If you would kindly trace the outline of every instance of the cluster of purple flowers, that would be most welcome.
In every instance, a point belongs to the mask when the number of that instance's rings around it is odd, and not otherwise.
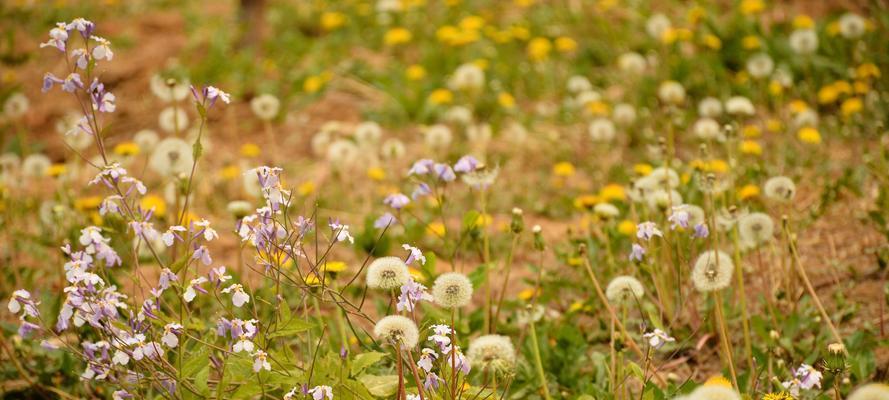
[[[452,367],[458,373],[466,375],[470,372],[471,368],[470,362],[463,354],[459,347],[453,344],[451,338],[454,332],[448,325],[441,324],[432,326],[433,334],[428,337],[428,341],[434,343],[432,347],[425,347],[421,350],[421,354],[416,364],[419,369],[423,371],[425,376],[423,384],[425,390],[429,390],[433,391],[438,390],[444,380],[438,373],[434,372],[437,363],[439,366],[439,372],[445,369],[450,370]]]

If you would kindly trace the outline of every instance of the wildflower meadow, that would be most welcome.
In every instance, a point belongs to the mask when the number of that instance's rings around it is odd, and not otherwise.
[[[673,0],[9,0],[0,2],[0,307],[0,399],[621,400],[889,400],[889,79],[889,10],[885,1]]]

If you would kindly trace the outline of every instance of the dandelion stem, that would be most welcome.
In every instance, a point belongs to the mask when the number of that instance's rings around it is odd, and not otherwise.
[[[530,338],[532,342],[532,350],[534,358],[536,370],[540,383],[543,394],[545,400],[550,400],[550,396],[541,359],[535,325],[532,317],[529,323],[530,331]]]
[[[745,353],[747,360],[750,377],[752,378],[754,373],[755,369],[752,350],[749,321],[749,315],[747,307],[746,293],[744,279],[744,273],[741,261],[739,233],[737,223],[732,231],[732,237],[734,244],[734,251],[733,253],[736,272],[738,276],[737,283],[737,287],[739,306],[741,309],[743,334]],[[752,383],[752,379],[748,383]]]
[[[723,304],[722,296],[720,291],[713,291],[713,298],[715,303],[714,308],[720,335],[725,355],[725,360],[728,365],[728,367],[734,387],[738,388],[737,376],[735,370],[733,362],[732,349],[727,333],[727,329],[724,315],[722,310]]]

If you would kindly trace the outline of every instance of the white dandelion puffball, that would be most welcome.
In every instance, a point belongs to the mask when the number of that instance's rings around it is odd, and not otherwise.
[[[696,121],[693,125],[692,130],[695,136],[704,141],[719,140],[723,140],[724,136],[722,133],[722,129],[717,121],[707,116]]]
[[[881,383],[868,383],[870,384],[865,384],[855,389],[847,398],[849,400],[889,400],[889,385]]]
[[[699,255],[693,267],[692,274],[692,280],[695,287],[698,291],[705,292],[709,292],[723,289],[729,286],[733,274],[734,266],[731,257],[724,252],[717,250],[708,250]]]
[[[139,131],[135,134],[133,139],[134,141],[142,152],[149,152],[153,150],[160,140],[158,134],[154,130],[148,129],[144,129]]]
[[[467,127],[466,131],[466,135],[469,142],[471,144],[479,145],[489,143],[493,135],[493,133],[490,125],[486,123],[481,124],[474,124]]]
[[[623,54],[618,57],[617,63],[620,70],[634,75],[639,75],[643,73],[647,66],[647,61],[641,54],[633,52],[629,52]]]
[[[685,204],[685,210],[689,215],[688,221],[690,226],[695,226],[706,222],[704,209],[699,206],[691,204]]]
[[[737,115],[755,115],[755,108],[752,102],[747,98],[743,96],[733,96],[726,101],[725,105],[725,109],[728,114]]]
[[[7,152],[0,155],[0,171],[7,173],[12,172],[19,169],[21,165],[21,160],[19,156],[15,153]]]
[[[406,152],[406,148],[404,144],[401,140],[394,138],[390,138],[382,143],[380,151],[383,158],[390,159],[398,159],[403,158]]]
[[[366,121],[358,125],[355,129],[353,135],[357,144],[362,147],[370,146],[379,143],[383,133],[382,127],[377,122],[371,121]]]
[[[426,128],[424,132],[424,139],[427,146],[433,149],[442,149],[449,146],[453,138],[451,130],[448,126],[438,124]]]
[[[162,176],[173,176],[190,172],[194,161],[192,151],[192,146],[183,140],[178,138],[168,138],[159,142],[152,153],[149,162],[149,167]]]
[[[340,139],[330,143],[327,149],[327,161],[336,169],[341,169],[341,168],[353,165],[358,159],[360,151],[358,147],[352,142],[348,140]]]
[[[189,119],[187,113],[182,108],[176,107],[167,107],[159,113],[158,122],[159,127],[164,131],[169,133],[182,132],[189,126]]]
[[[614,138],[616,129],[614,123],[610,120],[606,118],[597,118],[590,123],[588,129],[588,133],[591,139],[595,142],[603,143],[612,141]]]
[[[379,340],[383,340],[390,344],[398,344],[403,348],[412,348],[418,343],[419,337],[418,329],[415,323],[410,319],[406,317],[398,315],[390,315],[379,320],[374,327],[374,334]]]
[[[850,12],[841,16],[838,22],[840,34],[847,39],[854,39],[863,35],[866,29],[866,21],[860,16]]]
[[[746,69],[751,76],[758,79],[767,77],[774,71],[774,62],[768,54],[764,53],[758,53],[749,58],[746,64]]]
[[[275,118],[278,114],[280,110],[280,101],[276,96],[269,94],[263,94],[251,99],[250,106],[251,110],[258,119],[265,121],[269,121]]]
[[[472,283],[465,275],[455,272],[451,272],[440,275],[435,281],[431,290],[434,302],[439,305],[446,308],[458,308],[467,305],[471,299],[473,291]]]
[[[754,212],[741,217],[738,221],[738,230],[740,238],[744,243],[754,246],[762,244],[771,239],[774,233],[774,223],[771,217],[767,214],[760,212]]]
[[[502,129],[502,137],[514,144],[518,144],[520,145],[525,143],[528,137],[528,131],[525,126],[518,122],[514,121],[508,121]]]
[[[630,276],[617,276],[608,285],[606,289],[606,297],[611,303],[618,304],[628,304],[642,299],[644,295],[644,288],[641,282],[635,278]]]
[[[50,159],[45,154],[36,153],[25,157],[21,164],[21,170],[24,176],[32,178],[37,178],[46,176],[49,169],[52,163]]]
[[[311,147],[313,154],[320,157],[326,155],[328,149],[332,140],[332,136],[330,132],[322,130],[317,133],[312,137],[311,142]]]
[[[775,201],[786,202],[793,200],[796,192],[796,187],[793,180],[785,176],[776,176],[767,180],[764,185],[764,191],[765,197]]]
[[[571,93],[579,93],[585,91],[592,90],[592,85],[586,77],[578,75],[574,75],[569,78],[566,85],[567,90]]]
[[[461,91],[475,91],[481,88],[485,82],[485,73],[479,66],[473,63],[467,63],[459,66],[448,81],[448,85],[451,89]]]
[[[814,127],[818,125],[819,119],[819,115],[815,110],[811,109],[806,109],[794,115],[792,122],[792,126],[796,128],[809,127]]]
[[[600,217],[600,218],[609,219],[618,217],[620,213],[618,208],[612,204],[608,203],[600,203],[595,205],[593,209],[594,213]]]
[[[674,104],[674,105],[682,103],[685,99],[686,94],[685,89],[681,84],[675,81],[665,81],[658,87],[658,97],[664,102],[668,104]]]
[[[664,32],[668,30],[673,26],[669,18],[663,14],[658,13],[652,15],[646,22],[646,31],[653,39],[660,40]]]
[[[184,80],[166,79],[157,73],[150,80],[149,87],[153,94],[161,100],[165,102],[182,101],[190,94],[190,84],[188,80]]]
[[[656,189],[675,188],[679,186],[680,182],[679,174],[671,168],[663,167],[656,168],[644,178],[640,179],[640,183],[648,186],[648,189]]]
[[[514,346],[508,337],[493,334],[478,337],[470,343],[467,353],[468,358],[474,366],[478,366],[484,371],[502,372],[509,371],[514,367],[516,359],[516,354]]]
[[[723,107],[722,102],[718,99],[714,97],[706,97],[699,102],[698,107],[698,112],[701,117],[713,118],[717,117],[721,115],[723,111]]]
[[[470,109],[464,106],[457,105],[450,108],[446,111],[443,117],[445,121],[461,125],[467,125],[472,122],[473,117]]]
[[[409,271],[407,266],[403,260],[398,257],[389,257],[383,257],[375,259],[368,267],[366,275],[366,282],[369,288],[385,290],[393,290],[399,288],[409,280]]]
[[[613,113],[613,119],[616,124],[623,127],[629,126],[635,122],[637,118],[636,108],[627,103],[619,103],[614,106]]]
[[[727,387],[719,385],[702,385],[695,389],[689,396],[689,400],[741,400],[741,398],[735,390],[730,387]]]
[[[796,54],[807,55],[814,53],[817,49],[819,43],[817,33],[812,29],[799,29],[792,32],[789,38],[789,46]]]
[[[3,106],[3,114],[10,119],[17,119],[23,116],[28,111],[30,103],[27,97],[23,93],[17,92],[8,97]]]

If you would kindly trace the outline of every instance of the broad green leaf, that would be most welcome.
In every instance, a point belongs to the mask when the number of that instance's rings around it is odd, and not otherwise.
[[[368,352],[356,355],[351,365],[351,375],[356,376],[360,374],[363,370],[372,365],[378,362],[388,354],[380,352]]]
[[[275,332],[270,333],[267,337],[270,338],[295,335],[299,333],[307,331],[315,326],[298,318],[293,318],[279,326]]]
[[[386,397],[391,396],[397,392],[398,388],[398,375],[370,375],[366,374],[359,377],[358,381],[362,383],[373,396],[378,397]]]

